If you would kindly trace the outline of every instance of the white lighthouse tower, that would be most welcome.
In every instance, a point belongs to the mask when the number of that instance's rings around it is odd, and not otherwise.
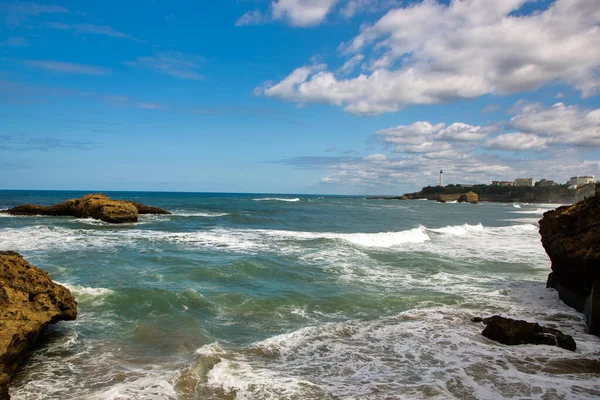
[[[443,187],[443,170],[440,170],[439,185],[441,187]]]

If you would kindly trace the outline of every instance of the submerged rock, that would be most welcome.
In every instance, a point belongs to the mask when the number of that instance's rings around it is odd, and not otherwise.
[[[29,264],[19,253],[7,251],[0,251],[0,399],[8,399],[8,385],[13,374],[22,360],[26,352],[34,343],[43,329],[49,324],[64,320],[75,320],[77,315],[77,305],[69,290],[62,286],[54,283],[46,272]]]
[[[560,298],[567,304],[581,312],[585,312],[589,333],[600,335],[600,194],[597,190],[595,195],[573,205],[560,207],[554,210],[546,212],[539,222],[542,243],[551,261],[552,271],[548,278],[547,286],[557,289]]]
[[[156,207],[147,206],[139,203],[120,200],[113,200],[103,194],[89,194],[77,199],[71,199],[53,206],[41,206],[29,204],[15,207],[4,212],[13,215],[38,215],[61,216],[73,216],[79,218],[92,218],[101,220],[105,222],[114,223],[138,222],[138,214],[171,214],[167,211]]]
[[[496,315],[488,318],[473,318],[472,322],[483,322],[486,326],[481,335],[507,345],[518,345],[525,344],[548,345],[557,346],[572,351],[576,351],[576,344],[573,338],[556,329],[544,327],[536,323],[532,323],[521,320],[516,320]]]

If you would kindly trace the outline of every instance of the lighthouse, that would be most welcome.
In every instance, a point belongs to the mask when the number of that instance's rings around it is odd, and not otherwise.
[[[443,170],[440,170],[439,185],[441,187],[443,187]]]

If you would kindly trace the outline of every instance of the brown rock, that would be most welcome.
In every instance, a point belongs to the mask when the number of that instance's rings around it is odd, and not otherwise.
[[[591,292],[593,282],[600,278],[600,197],[594,196],[570,206],[565,206],[546,212],[539,222],[542,243],[552,263],[552,279],[549,279],[549,286],[564,289],[566,293],[572,294],[571,299],[563,301],[582,312],[585,299]]]
[[[156,207],[147,206],[139,203],[117,200],[112,200],[103,194],[89,194],[77,199],[71,199],[56,205],[50,206],[39,206],[30,204],[16,207],[5,212],[12,215],[40,215],[63,216],[73,216],[79,218],[92,218],[111,223],[137,222],[138,218],[138,214],[170,214],[169,212]]]
[[[477,204],[479,200],[479,196],[474,192],[471,191],[466,193],[459,195],[461,196],[457,199],[459,203],[468,202],[472,204]]]
[[[49,324],[64,320],[74,320],[77,315],[77,305],[69,290],[53,282],[46,272],[29,264],[21,255],[15,252],[0,251],[0,398],[8,399],[8,384],[12,375],[22,360],[27,349],[31,347],[43,329]]]
[[[557,346],[568,350],[575,351],[576,347],[576,343],[572,337],[564,334],[556,329],[544,327],[536,323],[532,323],[521,320],[516,320],[496,315],[482,320],[487,325],[481,335],[504,344],[511,345],[529,344]]]

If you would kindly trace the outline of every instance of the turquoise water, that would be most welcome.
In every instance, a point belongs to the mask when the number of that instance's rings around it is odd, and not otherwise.
[[[555,292],[544,287],[550,263],[539,241],[537,221],[552,205],[481,203],[477,205],[410,201],[366,200],[360,197],[243,194],[108,192],[112,198],[128,199],[171,210],[173,215],[141,216],[138,224],[110,225],[102,222],[61,217],[0,217],[0,249],[16,250],[73,292],[79,303],[78,321],[55,324],[42,339],[43,343],[15,377],[10,391],[15,399],[231,399],[590,398],[600,395],[597,372],[573,368],[584,360],[598,359],[599,339],[586,335],[582,316],[559,302]],[[470,317],[499,314],[551,324],[574,336],[579,346],[577,353],[545,346],[504,347],[480,336],[482,325],[470,323]],[[24,203],[51,204],[84,194],[77,192],[0,191],[0,210]]]

